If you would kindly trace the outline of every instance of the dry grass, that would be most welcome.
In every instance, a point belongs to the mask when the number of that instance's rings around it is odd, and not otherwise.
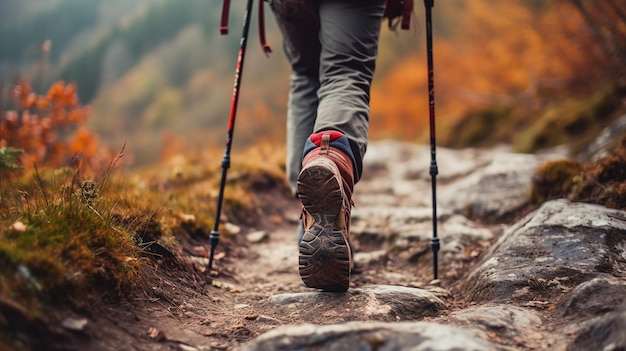
[[[539,111],[539,118],[527,118],[534,122],[524,128],[513,137],[513,145],[517,152],[531,152],[559,145],[567,144],[572,154],[578,153],[594,139],[604,127],[617,118],[625,111],[620,101],[623,97],[617,87],[609,85],[599,90],[587,98],[574,98],[561,102],[554,103]]]
[[[34,315],[39,314],[41,305],[61,303],[79,307],[88,301],[89,295],[97,289],[102,289],[120,294],[131,289],[137,280],[137,259],[139,251],[133,239],[133,227],[118,224],[116,212],[125,210],[117,207],[118,198],[110,195],[116,191],[110,183],[110,169],[98,180],[82,180],[78,171],[67,168],[57,169],[31,170],[12,177],[4,176],[2,180],[0,227],[0,275],[4,283],[0,287],[0,297],[13,300],[23,305]]]
[[[25,318],[45,319],[46,312],[51,306],[60,307],[81,308],[103,299],[119,299],[129,295],[142,282],[141,267],[147,260],[154,259],[155,255],[150,249],[151,243],[157,243],[175,252],[180,252],[174,229],[183,225],[185,213],[195,216],[193,226],[208,237],[213,225],[217,192],[221,172],[219,159],[214,158],[221,152],[213,150],[206,153],[211,159],[201,157],[179,158],[175,161],[148,169],[122,173],[114,170],[121,153],[97,179],[83,179],[79,171],[70,168],[31,170],[0,170],[0,288],[0,302],[18,306],[28,314]],[[287,188],[283,173],[283,154],[268,146],[262,146],[234,153],[225,193],[223,219],[240,224],[239,220],[253,221],[259,203],[255,193],[267,187]],[[13,348],[19,346],[20,330],[10,328],[0,333],[0,347]],[[228,246],[236,239],[225,230],[221,230],[223,235],[220,245]],[[0,305],[0,326],[4,311]]]
[[[529,153],[560,145],[568,145],[571,153],[575,154],[581,152],[601,131],[605,127],[624,113],[624,107],[621,101],[624,94],[623,88],[612,85],[607,85],[590,96],[577,98],[573,97],[563,100],[557,100],[540,104],[536,102],[527,104],[520,104],[513,106],[495,106],[468,112],[448,133],[444,133],[441,139],[443,145],[456,148],[493,146],[502,143],[511,144],[516,152]]]
[[[540,204],[548,200],[556,198],[567,198],[571,200],[600,204],[610,208],[626,210],[626,137],[623,137],[615,147],[610,155],[592,163],[582,163],[569,159],[550,161],[538,168],[533,177],[531,200],[532,204]]]

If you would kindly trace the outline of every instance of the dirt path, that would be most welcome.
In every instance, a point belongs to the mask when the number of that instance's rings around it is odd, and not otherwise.
[[[182,259],[172,262],[162,261],[150,263],[143,274],[150,278],[140,293],[120,305],[95,306],[95,311],[89,314],[87,326],[81,331],[63,331],[57,340],[61,349],[120,350],[230,350],[277,326],[300,323],[327,324],[344,320],[341,315],[332,311],[324,313],[277,310],[269,301],[270,297],[278,294],[316,291],[305,287],[298,276],[296,234],[299,205],[297,201],[273,193],[264,195],[274,199],[271,212],[273,221],[265,221],[264,227],[243,229],[238,235],[240,245],[218,247],[226,251],[224,256],[219,253],[215,268],[219,273],[211,282],[206,273],[191,263],[187,250],[183,250]],[[406,265],[406,257],[389,257],[386,264],[374,263],[370,266],[357,266],[351,281],[352,287],[374,284],[408,285],[407,275],[414,284],[426,285],[431,266],[418,264]],[[266,238],[259,242],[250,242],[244,237],[255,230],[266,231]],[[203,239],[188,237],[181,242],[183,249],[205,244]],[[58,317],[67,320],[80,320],[84,316],[69,314]],[[365,250],[376,247],[356,241]]]
[[[104,317],[94,323],[102,332],[95,335],[101,349],[156,350],[212,350],[231,349],[269,330],[282,325],[307,323],[324,324],[341,322],[350,317],[336,311],[303,311],[278,309],[269,302],[270,297],[280,294],[316,291],[305,287],[298,276],[296,234],[299,204],[295,200],[281,199],[276,209],[281,219],[279,224],[269,224],[269,228],[255,228],[267,232],[266,238],[260,242],[248,243],[244,236],[256,229],[242,230],[239,236],[245,244],[231,249],[226,256],[218,261],[215,268],[222,273],[215,277],[211,285],[190,267],[172,266],[157,264],[152,266],[154,280],[143,297],[136,298],[136,303],[126,308],[108,308]],[[390,255],[385,263],[374,260],[356,267],[351,282],[351,287],[375,284],[426,286],[431,278],[430,257],[424,257],[423,263],[407,263],[407,258],[424,248],[417,247],[412,250],[396,256]],[[362,252],[376,249],[375,245],[355,241]],[[455,277],[446,277],[448,282]],[[195,243],[182,243],[188,246]]]
[[[268,298],[277,293],[307,291],[299,279],[297,268],[297,249],[295,237],[299,206],[296,200],[288,199],[277,193],[265,195],[277,200],[272,207],[273,221],[266,221],[266,227],[256,228],[266,233],[265,238],[259,242],[252,243],[245,239],[245,235],[256,230],[250,228],[242,230],[238,237],[239,245],[223,243],[218,248],[214,278],[210,279],[200,256],[196,256],[194,265],[188,254],[191,248],[208,244],[205,239],[183,235],[181,244],[183,251],[175,261],[162,260],[149,263],[143,273],[148,279],[139,293],[120,305],[109,305],[95,306],[93,310],[80,313],[59,312],[58,320],[81,321],[87,312],[87,325],[80,330],[70,331],[60,328],[52,343],[59,349],[124,350],[221,350],[231,349],[276,326],[292,323],[293,319],[277,317],[267,305]]]
[[[73,313],[63,312],[55,319],[61,320],[88,321],[84,328],[57,327],[58,335],[43,349],[110,350],[232,350],[266,332],[281,326],[303,324],[341,324],[352,321],[431,321],[442,324],[457,323],[465,317],[472,327],[477,327],[473,310],[459,317],[459,313],[477,304],[467,302],[462,286],[471,270],[509,225],[485,223],[479,219],[472,220],[458,213],[467,212],[466,203],[472,203],[471,214],[482,213],[482,218],[508,210],[506,223],[514,223],[526,209],[519,209],[518,202],[526,198],[529,174],[540,159],[524,155],[503,154],[496,159],[492,152],[461,151],[442,153],[441,161],[449,172],[441,176],[439,218],[442,245],[439,264],[439,280],[433,283],[431,242],[432,228],[429,201],[430,182],[419,158],[429,153],[404,149],[395,144],[383,144],[367,152],[378,156],[369,165],[368,173],[355,188],[352,233],[351,237],[356,250],[355,263],[349,291],[345,294],[308,294],[317,291],[304,287],[298,275],[296,235],[300,205],[288,192],[268,183],[254,191],[260,200],[256,215],[230,220],[241,227],[240,232],[219,244],[213,275],[209,276],[206,268],[207,260],[198,249],[208,245],[208,233],[183,227],[175,233],[181,249],[171,259],[149,260],[142,275],[147,279],[140,291],[118,305],[104,304]],[[492,331],[491,312],[484,312],[486,334],[493,341],[516,350],[533,350],[548,345],[544,341],[563,326],[549,301],[553,299],[545,291],[534,301],[508,304],[503,307],[524,307],[524,313],[547,324]],[[370,307],[377,308],[376,301],[368,305],[368,290],[372,285],[419,288],[444,302],[445,308],[434,314],[419,314],[421,308],[400,306],[401,314],[367,313]],[[261,231],[265,233],[260,240],[251,240],[247,235]],[[512,334],[520,330],[524,331],[525,339]],[[387,300],[396,302],[397,290],[395,295],[387,295]],[[389,160],[388,154],[395,154],[400,160]],[[506,317],[503,325],[511,327]],[[573,336],[568,328],[566,338]]]
[[[177,286],[175,282],[169,292],[173,294],[171,305],[164,309],[161,303],[155,303],[154,309],[147,309],[143,320],[143,339],[147,341],[145,345],[136,349],[179,349],[182,343],[184,349],[230,349],[259,335],[264,332],[277,326],[294,322],[275,315],[267,304],[269,296],[283,292],[299,292],[307,290],[300,281],[297,270],[297,249],[295,235],[296,231],[299,205],[295,200],[280,198],[280,194],[264,195],[277,200],[272,209],[274,219],[278,224],[265,221],[265,226],[244,229],[238,234],[240,245],[233,247],[220,247],[227,251],[226,255],[217,261],[215,267],[218,272],[211,284],[203,286],[204,282],[187,280],[190,286]],[[163,332],[166,338],[157,345],[153,343],[154,338],[146,333],[151,327]],[[246,235],[256,231],[265,231],[264,239],[257,242],[251,242],[245,239]],[[166,290],[170,282],[163,280],[159,284]],[[222,256],[218,250],[218,258]]]

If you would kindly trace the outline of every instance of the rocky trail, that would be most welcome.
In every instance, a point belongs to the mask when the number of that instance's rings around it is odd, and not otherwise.
[[[218,250],[217,277],[207,279],[206,258],[197,249],[207,243],[191,232],[181,244],[184,249],[178,259],[154,261],[144,272],[151,278],[144,291],[123,304],[97,306],[89,312],[59,315],[58,337],[50,344],[61,349],[100,350],[541,350],[625,350],[626,341],[626,212],[555,199],[534,210],[527,202],[534,169],[547,159],[564,156],[558,151],[540,155],[514,154],[503,148],[488,149],[438,150],[438,233],[441,240],[438,280],[433,281],[431,243],[432,233],[428,147],[383,141],[370,144],[365,161],[365,178],[357,185],[351,234],[357,251],[350,289],[345,293],[324,293],[302,286],[297,269],[296,227],[300,209],[297,201],[271,189],[262,190],[267,207],[259,208],[266,220],[257,227],[232,227],[242,244]]]

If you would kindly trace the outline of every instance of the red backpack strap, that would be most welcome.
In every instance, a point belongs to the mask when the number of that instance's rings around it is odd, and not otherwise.
[[[414,0],[386,0],[383,14],[383,18],[388,19],[388,28],[395,31],[399,24],[402,30],[410,30],[410,22],[413,10]]]
[[[405,0],[404,5],[402,12],[401,29],[406,30],[410,29],[410,21],[413,9],[413,0]]]
[[[228,22],[229,16],[230,0],[223,0],[222,15],[221,14],[220,32],[223,36],[224,35],[228,33]]]
[[[267,44],[265,34],[264,11],[264,0],[259,0],[258,18],[259,28],[259,33],[260,43],[264,52],[268,57],[270,52],[272,52],[271,47]]]

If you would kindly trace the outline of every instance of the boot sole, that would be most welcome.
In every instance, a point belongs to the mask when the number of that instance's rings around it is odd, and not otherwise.
[[[303,170],[298,178],[297,188],[300,199],[304,207],[314,218],[314,224],[304,234],[299,246],[299,271],[301,279],[307,287],[321,289],[325,291],[342,292],[348,290],[350,275],[350,256],[348,242],[335,222],[343,204],[343,193],[341,181],[338,170],[334,164],[330,165],[322,163],[318,164],[313,164]]]

